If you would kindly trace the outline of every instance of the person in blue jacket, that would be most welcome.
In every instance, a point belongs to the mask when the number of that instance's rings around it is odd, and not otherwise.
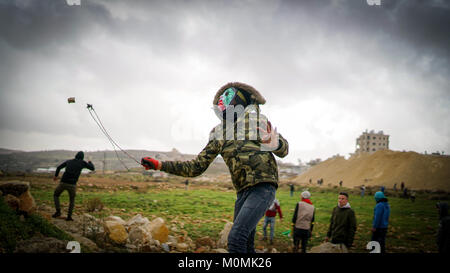
[[[374,196],[376,201],[376,205],[374,209],[374,215],[372,229],[372,236],[371,240],[379,242],[380,248],[381,253],[385,253],[385,240],[387,232],[390,213],[390,207],[387,199],[383,192],[377,191]]]

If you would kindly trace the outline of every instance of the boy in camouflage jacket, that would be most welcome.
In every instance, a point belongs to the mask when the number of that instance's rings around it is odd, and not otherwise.
[[[257,90],[247,84],[236,82],[231,82],[219,89],[214,98],[213,105],[216,114],[222,122],[210,131],[209,141],[206,146],[195,159],[188,161],[166,161],[162,162],[149,157],[142,158],[142,165],[147,169],[159,170],[184,177],[194,177],[203,173],[217,156],[221,155],[229,169],[234,187],[237,193],[234,215],[234,223],[228,238],[228,249],[230,253],[254,253],[254,238],[257,224],[275,198],[275,193],[278,186],[278,168],[273,153],[279,157],[285,157],[288,153],[288,143],[272,126],[265,116],[260,113],[259,104],[264,104],[265,100]]]

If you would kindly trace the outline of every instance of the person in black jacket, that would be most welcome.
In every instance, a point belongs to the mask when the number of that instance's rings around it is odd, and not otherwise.
[[[61,179],[59,184],[54,192],[54,200],[56,212],[51,216],[55,218],[61,216],[59,197],[64,190],[67,190],[69,194],[70,202],[68,213],[66,220],[68,221],[72,221],[72,215],[74,207],[75,202],[76,188],[76,184],[83,168],[87,168],[90,170],[94,171],[95,167],[91,161],[87,162],[83,160],[84,158],[84,153],[81,151],[76,154],[75,159],[68,160],[63,163],[57,167],[53,180],[56,181],[58,176],[61,169],[65,168],[65,171]]]
[[[437,236],[437,241],[438,249],[439,253],[446,253],[446,254],[450,253],[450,217],[448,214],[448,204],[444,202],[440,203],[439,202],[436,206],[438,209],[440,222],[439,223],[439,228]]]

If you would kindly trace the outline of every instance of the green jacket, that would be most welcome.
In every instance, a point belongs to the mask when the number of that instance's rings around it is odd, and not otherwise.
[[[231,132],[232,137],[227,137],[226,122],[222,122],[210,131],[209,141],[206,146],[198,155],[195,159],[188,161],[163,161],[161,171],[185,177],[194,177],[202,174],[220,153],[229,169],[234,187],[238,192],[262,182],[268,182],[274,184],[278,188],[278,168],[273,153],[279,157],[285,157],[288,153],[288,142],[279,134],[278,149],[271,151],[264,150],[260,142],[260,137],[256,130],[249,129],[251,125],[258,121],[262,122],[268,119],[259,113],[259,106],[255,114],[250,107],[246,107],[243,114],[230,124],[235,127]]]
[[[349,247],[352,245],[357,227],[356,224],[356,219],[354,211],[349,207],[351,206],[340,208],[337,205],[333,210],[329,228],[327,235],[327,237],[331,238],[331,243],[342,243]]]

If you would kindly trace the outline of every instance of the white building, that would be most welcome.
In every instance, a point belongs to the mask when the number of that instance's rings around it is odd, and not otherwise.
[[[372,129],[369,133],[366,129],[366,131],[362,133],[362,135],[357,138],[356,141],[356,149],[355,154],[368,153],[372,153],[379,150],[384,150],[389,149],[389,135],[385,135],[382,130],[377,133],[376,133]]]

